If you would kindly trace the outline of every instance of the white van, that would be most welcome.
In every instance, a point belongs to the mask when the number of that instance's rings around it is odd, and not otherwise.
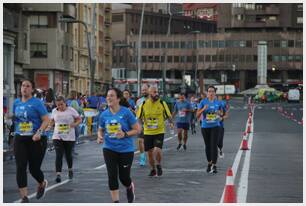
[[[300,97],[300,91],[297,89],[289,89],[288,94],[288,102],[294,101],[298,101],[299,103]]]

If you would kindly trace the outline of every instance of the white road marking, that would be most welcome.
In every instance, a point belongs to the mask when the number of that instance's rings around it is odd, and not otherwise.
[[[237,153],[235,157],[234,162],[232,166],[233,176],[233,181],[235,182],[236,175],[238,170],[239,165],[243,151],[243,150],[240,149],[241,147],[241,143],[239,146],[239,149]],[[254,106],[252,113],[253,114],[252,117],[252,122],[251,133],[252,131],[251,135],[253,132],[253,121],[254,123],[253,119],[255,108]],[[224,189],[221,197],[220,202],[221,203],[223,203],[224,197],[225,190],[224,192]],[[248,126],[248,119],[246,122],[246,126],[244,131],[246,131]],[[250,150],[250,145],[248,142],[248,146]],[[250,151],[249,149],[248,151]]]
[[[45,191],[45,193],[64,184],[68,183],[70,180],[71,179],[67,179],[63,181],[59,183],[58,183],[46,188]],[[30,199],[36,196],[36,192],[28,196],[28,199]],[[14,201],[14,203],[20,203],[21,201],[21,199]]]

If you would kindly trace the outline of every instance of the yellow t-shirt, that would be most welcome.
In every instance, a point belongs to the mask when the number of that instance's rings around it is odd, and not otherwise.
[[[144,135],[155,135],[165,133],[165,118],[167,117],[171,117],[171,114],[169,109],[167,105],[164,101],[158,100],[154,102],[153,103],[151,99],[147,99],[146,101],[142,103],[137,111],[137,116],[138,118],[143,120],[144,126]]]

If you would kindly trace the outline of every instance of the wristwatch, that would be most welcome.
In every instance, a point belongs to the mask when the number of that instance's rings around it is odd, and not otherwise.
[[[124,137],[128,137],[127,131],[126,133],[124,130]]]

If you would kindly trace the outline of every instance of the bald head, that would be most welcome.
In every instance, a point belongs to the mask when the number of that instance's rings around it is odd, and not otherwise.
[[[148,97],[149,93],[149,88],[147,84],[143,84],[145,85],[142,85],[141,91],[141,95],[146,98]]]
[[[152,86],[149,88],[149,92],[150,98],[154,101],[155,101],[159,98],[158,91],[157,87],[156,86]]]

